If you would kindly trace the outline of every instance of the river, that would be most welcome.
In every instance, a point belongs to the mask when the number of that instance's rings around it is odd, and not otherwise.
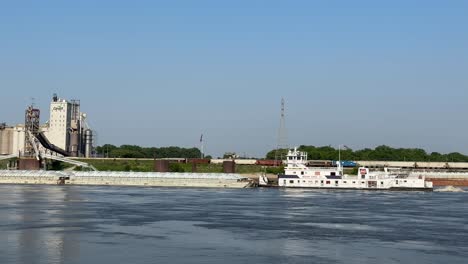
[[[172,188],[115,187],[22,185],[0,185],[0,263],[50,264],[59,263],[97,263],[104,264],[133,263],[321,263],[468,263],[468,192],[453,193],[437,192],[332,191],[298,189],[194,189]]]

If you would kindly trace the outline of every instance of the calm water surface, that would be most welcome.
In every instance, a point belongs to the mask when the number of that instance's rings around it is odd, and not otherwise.
[[[183,189],[116,187],[0,185],[0,263],[113,263],[346,263],[468,263],[468,193],[377,192],[263,189],[226,190],[222,189]]]

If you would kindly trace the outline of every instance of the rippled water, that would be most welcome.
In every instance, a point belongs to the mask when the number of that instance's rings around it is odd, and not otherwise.
[[[442,263],[468,263],[468,193],[454,193],[335,191],[285,189],[246,189],[236,190],[144,188],[132,187],[45,186],[0,185],[0,263],[198,263]]]

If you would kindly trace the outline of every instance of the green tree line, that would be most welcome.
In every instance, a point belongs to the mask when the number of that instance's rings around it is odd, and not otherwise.
[[[197,148],[182,148],[173,146],[156,148],[157,147],[142,147],[134,145],[122,145],[119,147],[114,145],[108,144],[104,144],[106,145],[96,147],[96,151],[99,156],[113,158],[200,158],[202,152]]]
[[[445,162],[468,162],[468,156],[455,152],[447,154],[443,154],[436,152],[427,153],[425,150],[417,148],[394,148],[384,145],[377,147],[374,149],[367,148],[355,151],[349,148],[341,149],[341,159],[346,160],[359,161],[357,160],[378,161],[394,161]],[[338,160],[339,154],[339,150],[330,146],[324,146],[320,147],[301,145],[298,150],[308,152],[308,160]],[[267,159],[275,159],[276,150],[269,151],[266,156]],[[288,149],[280,149],[280,154],[285,157]]]

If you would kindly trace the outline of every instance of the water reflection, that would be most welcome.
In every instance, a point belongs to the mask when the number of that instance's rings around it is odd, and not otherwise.
[[[40,229],[23,227],[23,228],[19,230],[19,239],[17,248],[20,252],[18,254],[22,263],[33,263],[37,257],[35,255],[36,249],[40,249],[41,242]],[[19,217],[21,222],[26,226],[26,225],[35,223],[38,219],[36,219],[37,216],[35,212],[33,211],[34,209],[28,206],[21,207]],[[29,190],[25,189],[21,194],[21,199],[19,204],[31,204],[37,201],[37,195]]]
[[[47,186],[10,186],[0,185],[0,236],[7,239],[0,239],[0,263],[113,263],[245,263],[441,263],[464,263],[468,257],[468,237],[465,230],[468,225],[468,212],[464,206],[468,193],[377,193],[314,191],[305,190],[232,190],[113,187]]]
[[[17,249],[20,263],[36,263],[41,260],[47,260],[48,263],[66,263],[68,259],[76,259],[79,255],[80,244],[79,243],[79,232],[74,232],[73,227],[69,222],[70,218],[68,216],[73,214],[76,210],[80,210],[80,206],[76,204],[70,206],[71,202],[81,200],[78,189],[62,187],[50,188],[39,186],[28,186],[23,188],[21,193],[17,199],[17,204],[21,209],[17,211],[18,213],[19,224],[16,230],[18,239],[16,249]],[[14,235],[9,237],[15,238],[17,236]]]

